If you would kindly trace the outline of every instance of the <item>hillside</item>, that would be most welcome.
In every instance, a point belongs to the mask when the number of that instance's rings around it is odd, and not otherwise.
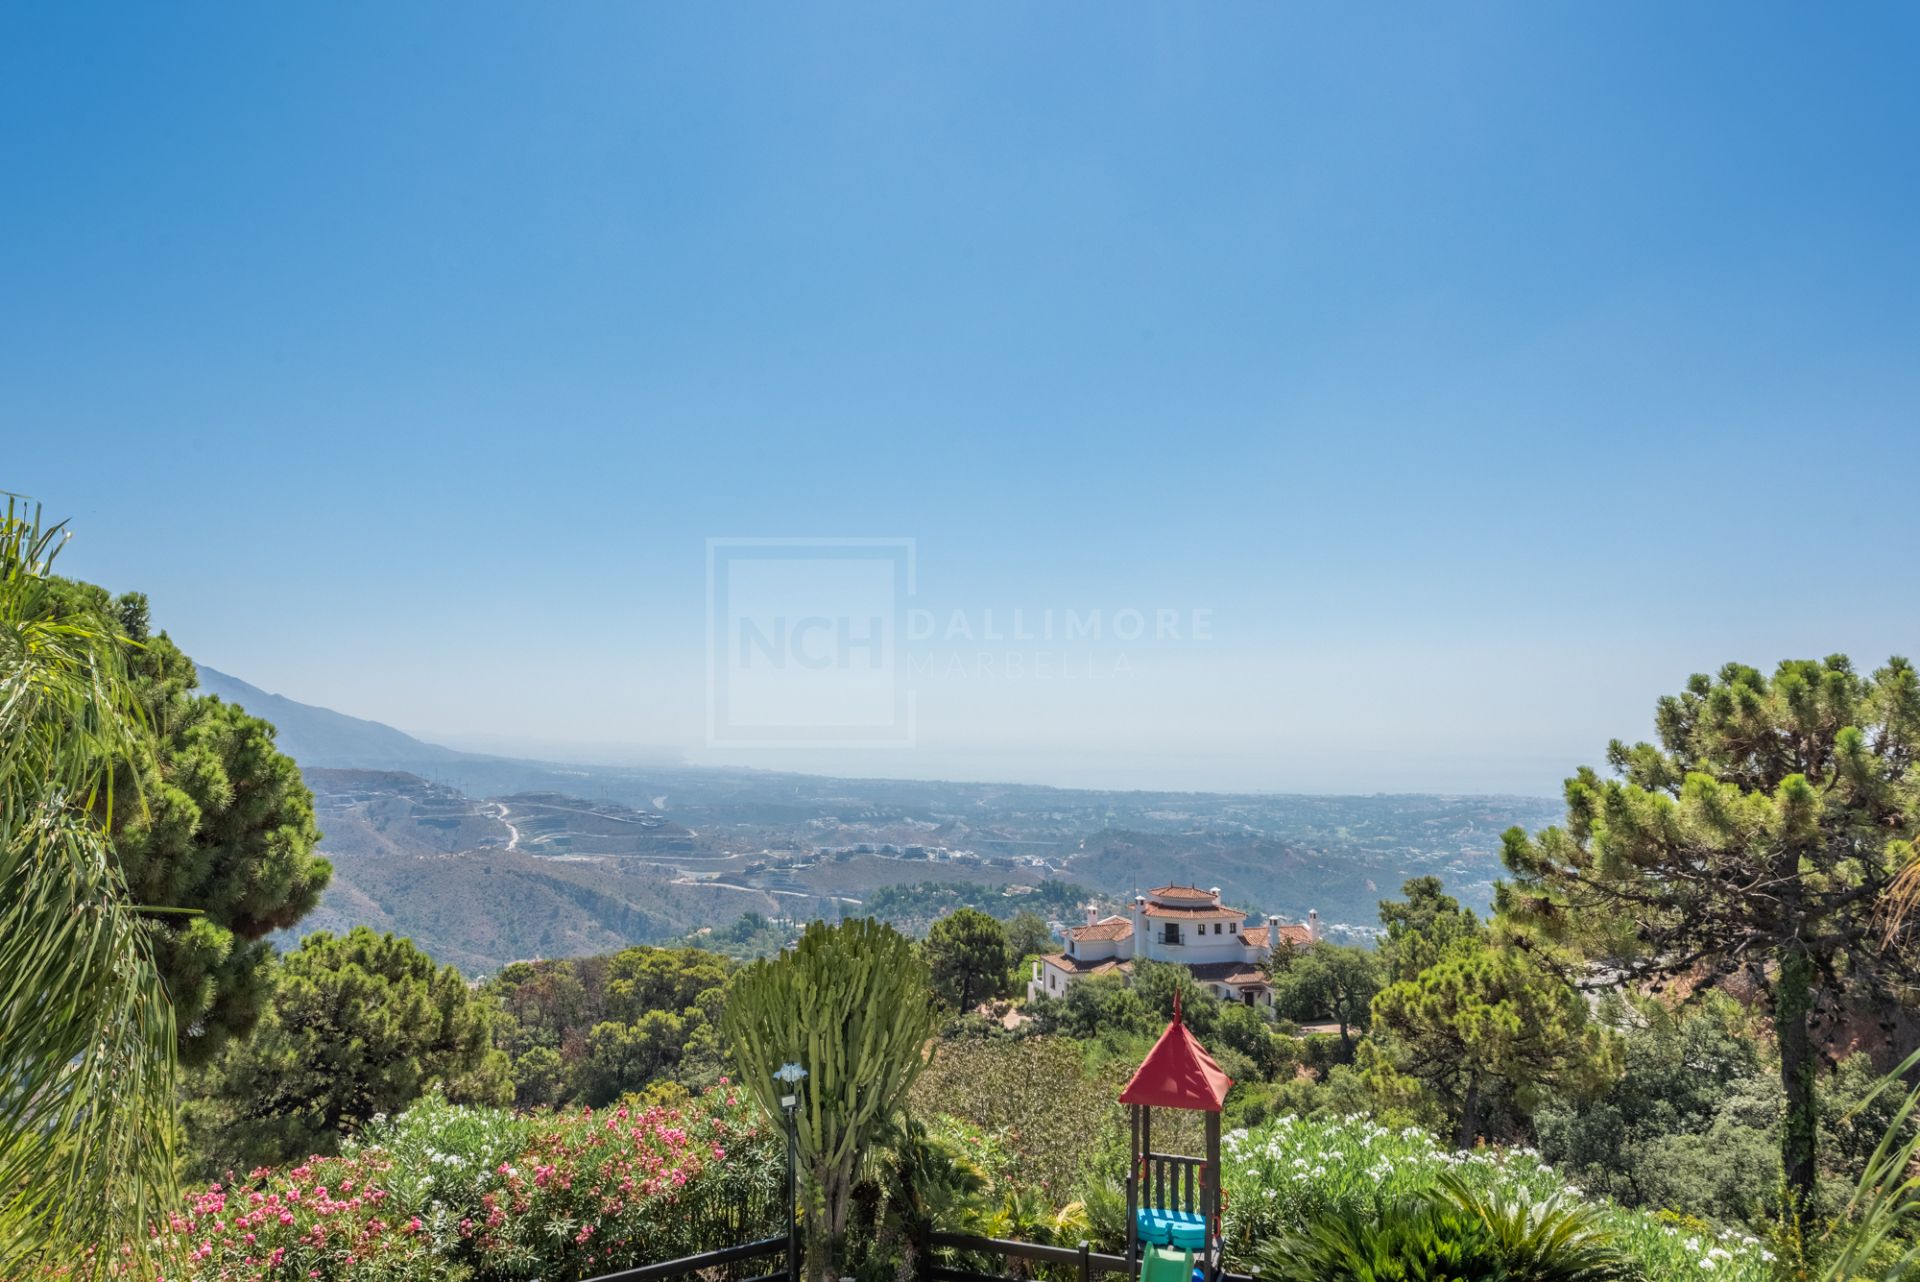
[[[402,771],[308,768],[301,771],[315,798],[316,817],[323,833],[322,850],[330,857],[345,854],[384,855],[451,853],[510,843],[510,832],[497,804],[477,802],[459,791]]]
[[[197,666],[202,691],[217,696],[275,724],[279,747],[302,766],[413,769],[432,763],[453,763],[472,759],[470,755],[425,742],[383,723],[354,717],[271,693],[201,663]]]
[[[333,858],[442,855],[488,848],[565,862],[574,886],[627,875],[669,885],[707,879],[703,895],[747,897],[790,914],[849,910],[880,887],[941,879],[1037,885],[1061,879],[1117,899],[1171,879],[1221,887],[1231,904],[1294,921],[1314,908],[1335,935],[1363,936],[1377,925],[1377,903],[1414,875],[1437,875],[1465,904],[1486,908],[1499,870],[1500,833],[1513,824],[1534,830],[1560,818],[1556,800],[1513,796],[1229,794],[1062,789],[1031,785],[821,777],[725,768],[567,764],[461,754],[383,725],[272,695],[212,669],[202,669],[207,688],[279,721],[282,745],[300,762],[319,803],[324,852]],[[399,916],[437,913],[435,886],[394,884],[375,895],[363,886],[342,889],[333,905],[344,921],[352,905],[370,921],[408,897],[426,903]],[[714,914],[690,920],[676,911],[656,935],[733,922],[749,903],[709,898]],[[563,921],[555,925],[553,949],[615,946],[623,926],[607,934]],[[514,947],[543,952],[548,946],[511,931]],[[506,944],[469,949],[475,958],[499,956]],[[524,912],[518,903],[500,906],[505,917]]]
[[[629,861],[556,859],[494,849],[458,854],[343,854],[329,851],[335,874],[319,908],[277,941],[284,947],[317,928],[339,931],[361,924],[411,937],[439,961],[450,962],[469,975],[488,974],[517,959],[603,953],[630,945],[673,941],[702,926],[732,921],[748,910],[771,915],[793,911],[794,900],[779,901],[761,892],[681,883]]]

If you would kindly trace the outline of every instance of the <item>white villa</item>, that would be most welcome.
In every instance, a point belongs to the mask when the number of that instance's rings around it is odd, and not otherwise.
[[[1220,890],[1170,884],[1136,896],[1128,914],[1098,917],[1096,908],[1088,907],[1086,924],[1066,930],[1066,951],[1036,960],[1027,996],[1061,997],[1070,985],[1087,976],[1109,973],[1129,974],[1136,958],[1181,964],[1218,997],[1251,1005],[1272,1005],[1272,991],[1260,966],[1279,942],[1303,947],[1318,938],[1318,911],[1310,911],[1306,925],[1282,925],[1271,915],[1264,926],[1245,928],[1247,913],[1222,905]]]

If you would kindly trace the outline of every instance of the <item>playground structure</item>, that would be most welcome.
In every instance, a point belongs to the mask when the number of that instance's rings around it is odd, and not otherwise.
[[[1207,1282],[1218,1282],[1221,1266],[1221,1111],[1232,1081],[1184,1025],[1177,992],[1173,1019],[1121,1093],[1119,1101],[1128,1106],[1131,1138],[1128,1182],[1128,1263],[1143,1282],[1190,1282],[1197,1274]],[[1154,1109],[1201,1111],[1205,1122],[1205,1155],[1201,1157],[1155,1152],[1152,1143],[1152,1117]]]

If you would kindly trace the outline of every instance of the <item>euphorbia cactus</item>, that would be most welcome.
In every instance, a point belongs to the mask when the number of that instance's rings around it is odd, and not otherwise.
[[[808,1277],[818,1280],[832,1276],[833,1256],[845,1231],[853,1184],[865,1152],[885,1130],[924,1064],[936,1021],[928,970],[910,942],[890,927],[867,918],[833,925],[817,922],[808,927],[797,946],[776,958],[756,962],[734,978],[722,1023],[742,1078],[776,1120],[784,1120],[778,1098],[792,1088],[798,1090],[797,1147],[807,1184]],[[797,1063],[808,1073],[797,1088],[780,1085],[773,1075],[782,1065]]]

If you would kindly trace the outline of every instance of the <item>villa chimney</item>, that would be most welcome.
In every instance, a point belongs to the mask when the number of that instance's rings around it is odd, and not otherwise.
[[[1090,903],[1086,905],[1086,924],[1089,926],[1096,925],[1098,921],[1098,909],[1095,904]]]
[[[1222,892],[1220,887],[1216,886],[1209,889],[1209,893],[1215,906],[1219,906],[1221,900]]]
[[[1307,918],[1307,929],[1309,942],[1317,942],[1319,938],[1319,916],[1316,909],[1310,909]]]

